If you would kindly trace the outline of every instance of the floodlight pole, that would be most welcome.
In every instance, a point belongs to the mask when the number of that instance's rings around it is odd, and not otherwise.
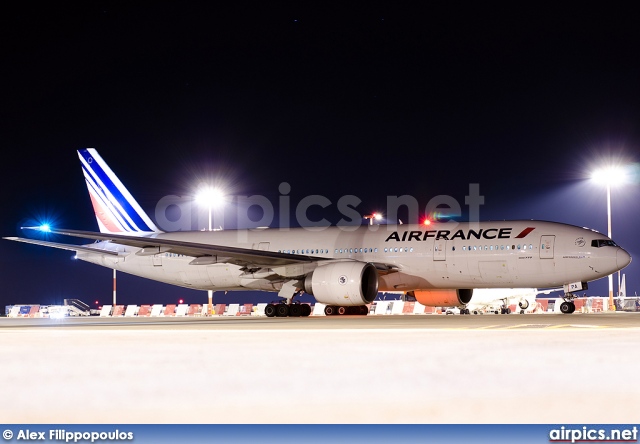
[[[607,208],[608,230],[608,236],[611,240],[612,233],[611,222],[611,185],[609,181],[607,181]],[[613,299],[613,277],[611,273],[608,277],[609,293],[609,310],[614,311],[615,307]]]
[[[114,267],[113,272],[113,305],[115,308],[116,304],[116,270]]]
[[[209,289],[211,290],[208,290],[208,315],[211,316],[213,315],[213,290]],[[210,201],[208,204],[208,229],[210,233],[212,230],[212,205]]]

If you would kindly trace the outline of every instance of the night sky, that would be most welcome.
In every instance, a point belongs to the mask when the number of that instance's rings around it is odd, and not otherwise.
[[[450,195],[463,205],[470,183],[478,183],[485,202],[480,211],[481,220],[534,219],[560,221],[606,232],[606,191],[588,181],[590,169],[612,162],[635,165],[640,161],[640,30],[633,10],[620,3],[604,5],[520,3],[507,7],[483,3],[433,2],[419,9],[361,2],[345,7],[316,2],[237,4],[234,9],[211,2],[206,6],[179,2],[84,2],[80,4],[14,2],[0,13],[2,96],[0,102],[2,154],[2,236],[26,236],[19,227],[48,221],[58,227],[97,231],[97,226],[75,150],[94,146],[152,218],[157,204],[165,195],[191,196],[199,182],[209,179],[225,185],[231,195],[265,195],[277,206],[281,182],[290,183],[292,207],[306,195],[321,194],[335,204],[315,216],[339,221],[335,203],[346,194],[363,200],[358,209],[363,215],[385,207],[387,196],[413,195],[423,208],[434,195]],[[73,253],[0,240],[1,279],[0,306],[17,303],[61,303],[65,297],[110,304],[112,270],[70,259]],[[633,175],[627,184],[612,191],[613,238],[636,258],[625,271],[628,295],[640,289],[639,178]],[[120,274],[118,282],[118,303],[174,303],[181,297],[189,303],[205,303],[207,294]],[[590,283],[589,295],[607,295],[607,280]],[[238,302],[274,299],[274,295],[242,293]],[[231,295],[215,294],[216,302],[232,302]],[[78,242],[71,239],[50,237],[57,242]],[[232,216],[224,228],[234,228]]]

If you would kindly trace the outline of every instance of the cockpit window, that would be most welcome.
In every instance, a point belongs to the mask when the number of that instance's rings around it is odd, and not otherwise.
[[[596,240],[592,240],[591,245],[593,247],[598,248],[607,246],[618,247],[616,243],[613,241],[609,239],[594,239]]]

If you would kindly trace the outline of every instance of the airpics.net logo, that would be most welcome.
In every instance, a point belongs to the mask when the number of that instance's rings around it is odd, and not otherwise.
[[[600,442],[637,442],[637,437],[638,431],[636,426],[629,428],[622,429],[616,428],[607,429],[601,428],[592,428],[585,426],[578,428],[568,428],[563,426],[558,429],[552,429],[549,433],[549,442],[556,443]]]
[[[209,225],[209,211],[211,211],[211,229],[225,228],[225,221],[232,220],[234,227],[240,229],[275,226],[285,230],[291,227],[290,215],[294,215],[296,225],[311,231],[320,231],[333,225],[330,221],[316,214],[325,211],[338,212],[340,219],[334,225],[346,231],[354,230],[363,224],[364,219],[369,219],[373,229],[387,225],[392,226],[401,222],[399,214],[407,214],[404,223],[416,223],[426,216],[433,217],[450,224],[456,224],[452,219],[462,216],[463,206],[468,207],[468,219],[471,223],[480,221],[480,207],[486,201],[477,183],[469,184],[469,192],[464,198],[464,206],[451,195],[437,195],[423,205],[412,195],[386,196],[386,207],[377,209],[384,217],[384,225],[374,225],[370,212],[362,212],[363,201],[355,195],[344,195],[335,202],[322,195],[309,195],[293,203],[290,194],[292,189],[289,183],[283,182],[278,189],[279,194],[276,205],[264,195],[243,196],[239,195],[227,196],[223,204],[210,208],[197,204],[192,197],[169,195],[160,199],[156,205],[154,216],[158,227],[166,232],[201,230],[207,229]]]

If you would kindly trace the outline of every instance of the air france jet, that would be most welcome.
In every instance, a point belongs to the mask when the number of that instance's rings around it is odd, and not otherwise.
[[[309,316],[308,305],[295,303],[294,297],[305,291],[326,306],[325,314],[365,314],[379,291],[400,291],[413,294],[423,305],[442,306],[465,306],[472,301],[474,289],[527,287],[536,288],[564,287],[563,313],[572,313],[575,309],[573,292],[584,290],[588,282],[602,278],[627,266],[631,260],[630,255],[609,238],[595,231],[561,223],[531,220],[467,223],[434,223],[429,226],[411,225],[362,226],[350,232],[333,226],[321,231],[264,229],[180,232],[164,232],[159,230],[94,148],[77,151],[97,220],[100,232],[57,229],[49,229],[52,233],[94,240],[92,244],[76,245],[13,237],[6,239],[74,251],[78,259],[146,278],[187,288],[205,290],[259,290],[277,292],[283,302],[268,305],[264,311],[267,316]]]

